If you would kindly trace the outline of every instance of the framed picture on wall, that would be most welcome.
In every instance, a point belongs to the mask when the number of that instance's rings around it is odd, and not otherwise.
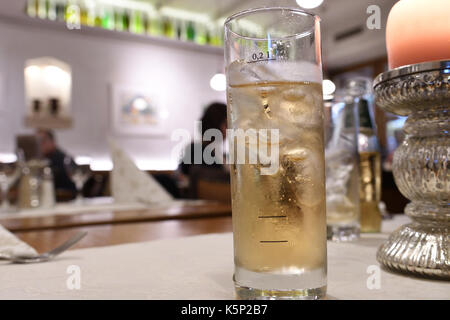
[[[112,133],[117,136],[163,136],[168,134],[164,129],[165,120],[168,115],[163,102],[163,98],[156,91],[152,91],[151,86],[139,86],[127,84],[111,84],[110,88],[111,98],[111,119]]]

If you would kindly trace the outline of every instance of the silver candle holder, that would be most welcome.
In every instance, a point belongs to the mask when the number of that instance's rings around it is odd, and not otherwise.
[[[450,174],[448,170],[450,150],[450,126],[449,117],[450,95],[450,61],[435,61],[406,66],[391,70],[381,74],[375,79],[374,86],[376,104],[385,110],[395,114],[408,117],[403,129],[407,138],[394,154],[393,173],[396,183],[401,193],[411,201],[405,208],[405,214],[412,218],[412,223],[402,226],[390,235],[388,241],[381,246],[377,253],[377,260],[386,267],[393,270],[423,276],[445,279],[450,279]]]

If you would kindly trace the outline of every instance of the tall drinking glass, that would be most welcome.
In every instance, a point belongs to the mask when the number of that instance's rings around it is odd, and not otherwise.
[[[19,178],[22,166],[21,158],[17,157],[17,161],[8,161],[11,159],[5,159],[7,160],[0,159],[0,198],[1,200],[0,213],[5,212],[10,212],[13,210],[10,205],[8,195],[8,193],[12,185],[14,185]]]
[[[327,259],[326,254],[326,217],[322,80],[320,22],[318,17],[299,10],[286,8],[259,8],[238,13],[225,20],[225,55],[227,82],[228,115],[231,173],[235,271],[234,278],[237,297],[243,299],[316,299],[324,296],[326,292]],[[245,133],[240,145],[237,132]],[[239,153],[245,150],[245,157],[239,158]]]

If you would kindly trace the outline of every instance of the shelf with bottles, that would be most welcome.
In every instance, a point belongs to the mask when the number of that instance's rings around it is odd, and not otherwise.
[[[222,22],[212,20],[205,15],[185,12],[169,8],[156,8],[150,3],[135,1],[85,0],[28,0],[25,12],[29,17],[66,23],[69,29],[79,29],[85,27],[104,29],[144,36],[159,37],[208,46],[223,47],[223,26]]]

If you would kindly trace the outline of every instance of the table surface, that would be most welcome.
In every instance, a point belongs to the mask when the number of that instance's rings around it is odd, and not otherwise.
[[[69,228],[32,231],[13,232],[15,235],[33,247],[39,252],[45,252],[52,249],[80,231],[87,231],[88,233],[85,238],[74,246],[74,249],[114,245],[126,243],[143,242],[153,240],[174,238],[211,233],[216,233],[231,232],[232,228],[231,217],[208,217],[184,219],[174,219],[166,220],[115,224],[93,225]]]
[[[232,233],[224,233],[178,238],[69,251],[55,261],[40,264],[18,265],[0,262],[0,299],[234,299],[234,292],[232,279],[233,267]],[[420,279],[393,273],[378,268],[375,256],[377,248],[387,238],[387,234],[363,235],[357,243],[336,243],[328,242],[328,299],[450,299],[450,282]],[[79,278],[80,288],[75,290],[72,284],[77,283]],[[379,282],[371,282],[375,274]],[[368,282],[378,284],[379,286],[368,286]]]
[[[182,219],[171,219],[121,223],[111,224],[76,226],[68,228],[61,228],[45,230],[37,230],[15,231],[14,233],[21,239],[33,247],[39,252],[47,252],[77,233],[81,231],[88,231],[87,236],[73,248],[85,248],[120,244],[181,237],[212,233],[232,232],[232,224],[230,216],[225,216],[218,215],[200,216]],[[409,218],[403,215],[401,215],[392,220],[383,220],[383,231],[388,234],[403,224],[410,222]]]
[[[59,213],[58,208],[47,211],[43,210],[30,211],[23,213],[13,214],[9,214],[0,218],[0,224],[12,232],[35,231],[48,229],[69,228],[99,225],[110,225],[141,222],[170,220],[173,219],[189,219],[203,217],[218,217],[231,216],[231,204],[213,201],[197,200],[178,200],[168,203],[162,203],[146,207],[143,205],[132,204],[115,206],[110,204],[105,206],[97,205],[93,205],[91,211],[89,206],[76,206],[76,205],[61,207]]]
[[[81,230],[89,231],[88,235],[75,247],[53,261],[39,264],[16,265],[0,260],[0,299],[234,299],[232,277],[233,267],[231,217],[210,216],[183,219],[140,221],[77,226],[44,230],[15,231],[15,234],[41,252],[49,250]],[[376,250],[392,231],[410,220],[404,216],[398,216],[394,220],[383,220],[383,233],[365,235],[356,243],[338,243],[328,242],[328,299],[450,299],[450,282],[419,279],[378,269],[380,288],[369,289],[367,285],[374,268],[379,266],[375,258]],[[67,284],[74,269],[80,270],[81,289],[70,290]]]

